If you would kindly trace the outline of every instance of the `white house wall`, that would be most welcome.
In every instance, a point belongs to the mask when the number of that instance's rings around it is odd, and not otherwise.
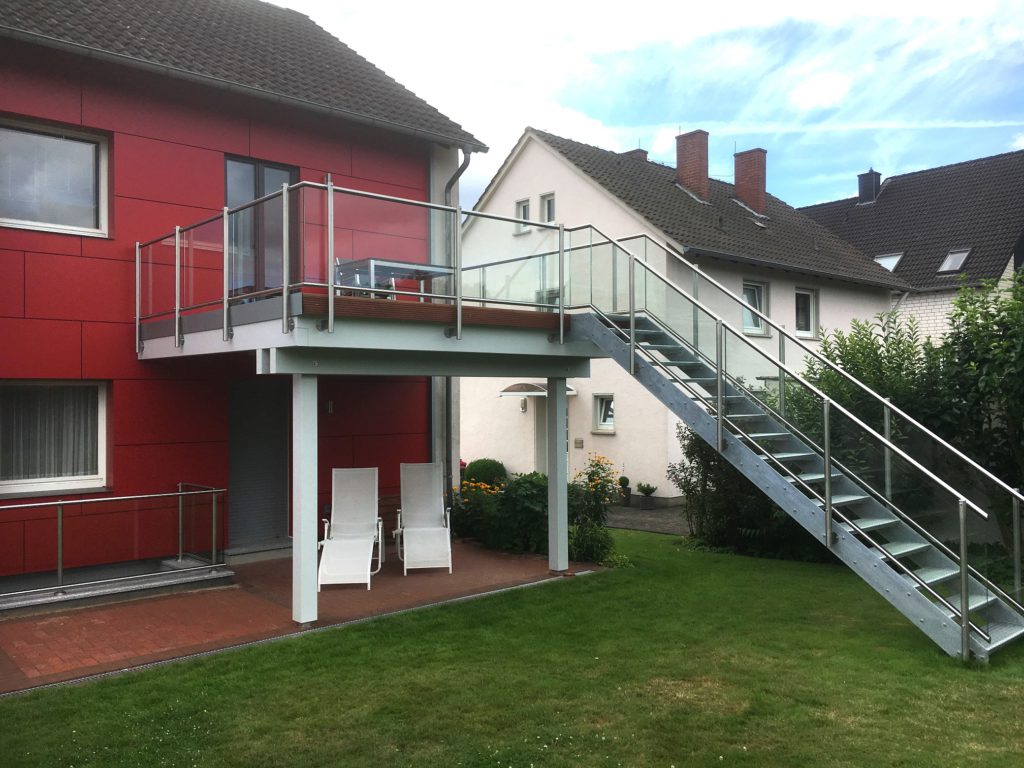
[[[593,451],[606,456],[635,483],[641,481],[659,486],[658,497],[678,494],[664,479],[667,463],[680,459],[673,416],[612,360],[594,360],[590,380],[573,379],[569,382],[579,395],[569,398],[570,468],[575,474]],[[615,239],[643,233],[664,244],[665,236],[542,143],[528,138],[513,162],[507,164],[478,209],[500,215],[515,216],[517,201],[529,198],[532,218],[539,218],[540,196],[555,193],[556,219],[568,228],[589,223]],[[734,294],[740,296],[745,278],[768,284],[767,314],[789,331],[795,328],[795,288],[818,291],[819,325],[827,329],[848,329],[852,318],[869,319],[890,308],[890,290],[707,258],[699,263],[700,268]],[[519,398],[495,398],[499,389],[515,380],[463,380],[462,391],[462,451],[464,460],[485,456],[501,459],[512,472],[530,471],[534,468],[533,417],[519,412]],[[491,262],[499,258],[546,251],[558,245],[551,232],[530,231],[513,235],[514,225],[477,220],[463,232],[463,259],[466,264]],[[751,380],[761,374],[766,380],[777,371],[741,342],[734,341],[726,352],[731,372]],[[614,394],[616,431],[615,435],[591,435],[593,394]],[[739,332],[742,328],[741,310],[734,302],[709,285],[701,287],[699,299]],[[693,274],[675,260],[650,264],[690,292]],[[765,336],[743,336],[775,356],[779,348],[778,334],[773,332]],[[797,346],[789,343],[786,362],[799,368],[801,357]],[[710,338],[700,340],[701,348],[714,353],[713,329]],[[579,244],[582,234],[568,238],[567,247]],[[581,438],[584,448],[572,447]]]

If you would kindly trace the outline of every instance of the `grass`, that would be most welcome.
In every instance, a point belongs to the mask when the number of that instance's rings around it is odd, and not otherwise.
[[[1024,651],[1007,649],[987,666],[965,665],[946,656],[852,574],[836,566],[759,560],[691,551],[675,537],[619,532],[616,543],[636,566],[406,615],[95,682],[0,700],[0,764],[14,766],[675,766],[693,765],[816,766],[1012,766],[1024,760]]]

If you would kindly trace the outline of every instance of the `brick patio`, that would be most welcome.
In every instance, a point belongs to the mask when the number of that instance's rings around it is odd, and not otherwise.
[[[66,604],[45,613],[0,619],[0,694],[142,665],[302,631],[291,619],[291,559],[287,557],[234,566],[235,583],[226,587],[140,598],[70,609]],[[541,581],[550,577],[546,558],[491,552],[461,541],[453,543],[454,574],[439,570],[415,571],[403,578],[401,563],[391,550],[380,574],[374,576],[370,592],[360,585],[325,586],[320,594],[317,628],[504,588]]]

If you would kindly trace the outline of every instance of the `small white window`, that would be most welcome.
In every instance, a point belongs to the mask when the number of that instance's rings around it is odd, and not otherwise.
[[[555,203],[555,197],[554,192],[540,196],[540,203],[541,221],[548,223],[556,222]]]
[[[598,395],[594,395],[594,421],[593,432],[610,433],[615,432],[614,409],[614,396],[611,394],[602,394]]]
[[[11,227],[85,235],[105,235],[107,230],[107,142],[104,138],[58,128],[18,122],[0,123],[0,225]]]
[[[874,258],[875,262],[884,268],[890,271],[894,270],[904,255],[902,251],[897,253],[892,253],[879,255]]]
[[[47,495],[57,492],[101,488],[106,485],[106,385],[98,383],[66,382],[0,382],[0,494],[28,494]]]
[[[766,303],[767,287],[764,283],[749,281],[743,281],[743,298],[745,303],[754,310],[762,314],[766,313]],[[746,334],[767,334],[767,329],[763,319],[745,306],[742,312],[743,329]]]
[[[966,259],[970,251],[969,247],[966,249],[954,249],[950,250],[947,256],[938,270],[939,273],[956,272],[961,270]]]
[[[515,202],[515,218],[525,221],[530,221],[530,203],[529,199],[524,199]],[[528,231],[529,227],[527,224],[519,223],[516,226],[516,232],[519,233]]]
[[[795,331],[797,336],[812,338],[816,337],[819,325],[818,318],[818,291],[811,289],[796,288],[795,293]]]

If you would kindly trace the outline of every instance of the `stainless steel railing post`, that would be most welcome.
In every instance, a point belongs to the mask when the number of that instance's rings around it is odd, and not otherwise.
[[[456,311],[456,339],[461,341],[463,328],[463,288],[461,231],[462,211],[461,204],[457,204],[455,213],[456,219],[453,227],[455,240],[454,255],[454,260]]]
[[[212,512],[211,535],[211,564],[216,565],[217,561],[217,498],[218,494],[214,493],[212,495]]]
[[[232,336],[230,325],[230,305],[229,301],[231,280],[230,279],[230,232],[229,209],[226,205],[222,210],[223,223],[223,285],[222,308],[222,340],[226,342],[230,340]]]
[[[64,532],[63,528],[64,510],[62,503],[56,506],[57,518],[57,541],[56,562],[57,586],[62,587],[64,582],[63,571],[63,536]]]
[[[888,500],[892,501],[892,454],[889,445],[891,438],[891,409],[889,406],[889,398],[885,398],[885,403],[883,407],[885,445],[884,446],[884,470],[885,496]]]
[[[823,454],[824,476],[824,503],[823,507],[825,519],[825,546],[831,549],[832,543],[832,472],[831,449],[830,441],[831,437],[831,427],[830,420],[831,402],[827,398],[823,400]]]
[[[135,248],[135,330],[136,350],[137,354],[141,354],[142,350],[141,327],[141,246],[139,241],[136,241]]]
[[[183,484],[179,481],[178,488],[179,493],[178,500],[177,529],[178,537],[178,549],[177,562],[182,562],[183,558],[183,496],[179,494],[183,491]]]
[[[779,368],[778,372],[779,380],[779,412],[781,416],[785,417],[785,371],[786,355],[785,336],[779,333]]]
[[[1012,499],[1013,554],[1014,568],[1014,596],[1019,602],[1021,598],[1022,575],[1021,566],[1021,528],[1020,501],[1015,495]]]
[[[335,246],[334,217],[335,213],[334,206],[334,188],[332,176],[328,173],[326,182],[327,206],[327,261],[328,307],[327,332],[334,333],[335,315]]]
[[[716,386],[717,446],[719,453],[724,452],[724,351],[725,347],[724,338],[724,327],[721,318],[716,318]]]
[[[564,225],[559,224],[558,231],[558,258],[559,280],[559,343],[564,345],[565,295],[565,265],[564,261],[565,257],[564,242]]]
[[[181,234],[182,228],[179,226],[175,226],[175,257],[174,272],[175,288],[174,292],[175,296],[174,317],[174,347],[178,348],[182,346],[181,326]]]
[[[282,287],[282,332],[287,335],[291,330],[289,307],[290,260],[289,243],[290,236],[289,229],[290,210],[289,201],[289,185],[285,182],[282,186],[282,273],[281,277]]]
[[[635,271],[634,256],[632,251],[627,251],[628,257],[627,263],[629,272],[627,284],[629,293],[628,300],[629,322],[629,352],[630,360],[629,371],[631,375],[635,375],[636,343],[636,318],[635,295]],[[611,245],[612,249],[613,264],[617,264],[618,260],[615,256],[615,246]]]
[[[960,592],[961,656],[963,661],[968,661],[970,657],[969,583],[967,562],[968,558],[966,500],[961,497],[958,502],[960,541]]]
[[[699,283],[700,275],[698,271],[694,268],[692,272],[692,297],[694,301],[692,309],[692,321],[693,345],[695,350],[699,350],[699,308],[695,302],[699,300]],[[666,275],[667,273],[667,262],[666,264]]]

